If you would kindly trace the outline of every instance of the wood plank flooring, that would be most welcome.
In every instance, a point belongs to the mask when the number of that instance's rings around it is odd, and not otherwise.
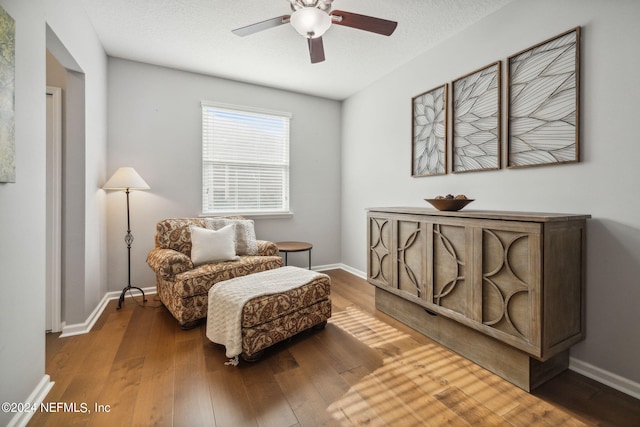
[[[110,303],[90,333],[61,339],[55,333],[47,336],[46,371],[56,383],[45,401],[76,404],[77,412],[35,413],[28,426],[274,426],[484,426],[640,426],[640,401],[568,370],[530,394],[525,392],[374,309],[373,287],[365,281],[342,270],[328,272],[332,279],[333,315],[325,329],[303,333],[268,350],[262,360],[256,363],[242,363],[236,367],[225,365],[224,348],[209,341],[205,335],[205,325],[185,332],[153,295],[144,308],[127,299],[122,310],[116,310],[116,300]]]

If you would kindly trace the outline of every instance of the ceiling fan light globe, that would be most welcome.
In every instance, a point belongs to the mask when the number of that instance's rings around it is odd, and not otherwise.
[[[320,37],[328,30],[331,25],[331,18],[329,14],[315,7],[305,7],[294,12],[290,17],[290,23],[299,34],[305,37],[310,38]]]

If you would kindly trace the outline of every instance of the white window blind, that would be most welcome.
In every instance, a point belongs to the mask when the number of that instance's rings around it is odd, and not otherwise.
[[[202,142],[203,180],[202,190],[204,214],[244,214],[283,213],[289,211],[289,130],[290,114],[216,104],[202,101]]]

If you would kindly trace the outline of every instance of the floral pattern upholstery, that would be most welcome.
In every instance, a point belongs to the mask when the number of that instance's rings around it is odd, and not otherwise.
[[[305,307],[295,312],[276,318],[271,321],[260,324],[250,328],[243,329],[242,338],[242,357],[247,360],[251,360],[264,349],[272,345],[282,341],[314,326],[323,326],[327,319],[331,317],[331,302],[328,298],[316,303],[311,306]]]
[[[156,246],[148,254],[147,263],[156,274],[157,293],[161,301],[184,328],[196,325],[199,320],[207,317],[208,291],[216,283],[233,278],[271,269],[282,267],[283,263],[282,258],[278,256],[278,249],[274,242],[258,240],[258,255],[243,256],[237,261],[218,262],[194,267],[190,257],[191,251],[191,235],[188,226],[193,225],[207,228],[208,222],[206,218],[186,218],[182,219],[166,219],[157,223],[155,241]],[[239,217],[227,217],[227,219],[242,219]]]
[[[312,305],[319,301],[328,299],[330,295],[330,281],[325,277],[321,277],[301,286],[282,293],[266,295],[254,298],[247,302],[242,313],[241,324],[243,328],[249,328],[265,322],[265,321],[291,313]]]
[[[284,340],[302,331],[317,325],[322,325],[331,315],[330,286],[330,279],[326,276],[311,281],[299,287],[280,293],[261,296],[249,300],[244,306],[241,319],[242,333],[242,357],[251,360],[253,355],[274,344]]]

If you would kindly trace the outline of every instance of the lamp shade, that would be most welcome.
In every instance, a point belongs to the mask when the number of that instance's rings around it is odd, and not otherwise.
[[[147,190],[151,188],[148,185],[140,175],[131,167],[120,167],[103,186],[103,190],[125,190],[129,189],[142,190]]]
[[[331,25],[331,18],[328,13],[315,7],[306,7],[296,10],[290,17],[290,23],[300,35],[309,38],[315,38],[320,37],[328,30]]]

